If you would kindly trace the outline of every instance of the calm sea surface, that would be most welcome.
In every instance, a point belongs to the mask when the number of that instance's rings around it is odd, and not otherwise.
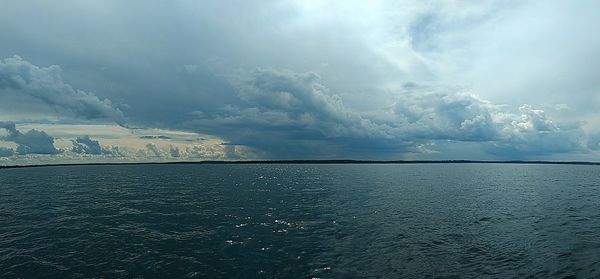
[[[0,169],[0,278],[182,278],[438,278],[508,278],[512,277],[555,278],[600,278],[600,167],[567,165],[455,164],[417,164],[413,165],[178,165],[50,167],[19,169]]]

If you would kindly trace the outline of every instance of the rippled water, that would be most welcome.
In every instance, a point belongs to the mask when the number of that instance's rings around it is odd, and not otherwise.
[[[600,166],[481,164],[427,164],[423,165],[182,165],[53,167],[0,170],[0,278],[74,277],[220,278],[313,278],[495,277],[600,277]]]

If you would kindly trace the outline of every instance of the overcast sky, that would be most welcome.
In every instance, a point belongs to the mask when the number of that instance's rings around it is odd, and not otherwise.
[[[599,1],[204,1],[124,1],[96,0],[34,1],[22,0],[3,3],[0,13],[0,164],[93,161],[133,161],[273,159],[524,159],[600,161],[600,38],[597,34]]]

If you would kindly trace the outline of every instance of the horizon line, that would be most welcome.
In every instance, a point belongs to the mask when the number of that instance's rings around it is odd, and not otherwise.
[[[179,164],[183,165],[204,164],[229,164],[233,165],[248,164],[470,164],[528,164],[551,165],[600,165],[600,162],[586,161],[556,161],[534,160],[354,160],[350,159],[328,160],[314,160],[309,159],[305,160],[245,160],[239,161],[217,160],[187,161],[144,162],[94,162],[42,164],[20,165],[0,165],[0,169],[28,168],[41,167],[57,167],[80,166],[117,166],[140,165],[175,165]]]

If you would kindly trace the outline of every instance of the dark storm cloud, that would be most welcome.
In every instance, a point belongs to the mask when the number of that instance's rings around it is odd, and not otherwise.
[[[18,146],[15,152],[21,155],[32,154],[57,154],[62,152],[54,147],[54,138],[44,132],[33,129],[23,133],[17,130],[15,124],[11,122],[0,122],[0,128],[6,129],[8,132],[7,136],[0,137],[0,140],[8,141],[16,143]]]
[[[269,69],[253,71],[236,79],[239,98],[237,102],[224,106],[216,113],[195,113],[200,118],[190,123],[193,126],[204,127],[232,142],[252,147],[266,152],[275,157],[287,156],[291,157],[314,156],[322,153],[332,157],[347,155],[361,156],[395,154],[405,152],[423,152],[423,144],[440,139],[458,142],[484,142],[490,153],[500,156],[520,154],[524,156],[574,152],[581,152],[585,150],[582,144],[584,135],[580,124],[564,125],[552,121],[544,112],[525,105],[516,113],[505,107],[492,104],[473,95],[448,88],[434,88],[412,84],[396,94],[396,102],[388,109],[362,113],[346,107],[340,97],[323,84],[321,78],[315,73],[298,73]]]
[[[187,112],[195,110],[210,111],[232,102],[238,96],[226,77],[238,69],[252,69],[256,67],[288,68],[304,72],[321,65],[329,79],[344,77],[345,81],[334,85],[346,88],[364,88],[386,76],[398,73],[392,68],[382,68],[388,63],[369,49],[362,37],[354,36],[356,31],[348,26],[333,26],[329,28],[311,28],[305,21],[297,3],[272,1],[235,1],[234,5],[220,1],[186,1],[175,3],[153,2],[141,10],[138,4],[120,1],[97,1],[85,2],[67,0],[59,5],[37,2],[38,9],[29,9],[21,3],[7,3],[0,12],[0,31],[11,44],[0,44],[0,55],[8,56],[18,54],[37,65],[57,64],[62,66],[64,79],[75,87],[95,92],[100,100],[106,99],[130,105],[125,114],[136,124],[176,129],[187,128],[178,124],[188,120]],[[17,29],[13,23],[19,22],[23,14],[38,19]],[[344,51],[338,51],[337,44],[344,44]],[[348,59],[348,53],[361,54],[353,56],[357,59]],[[65,13],[65,6],[77,12]]]
[[[122,122],[123,116],[122,112],[108,99],[102,100],[92,93],[76,89],[62,80],[61,69],[59,66],[41,67],[36,66],[28,62],[17,56],[0,61],[0,95],[25,95],[43,102],[58,112],[59,116],[65,114],[73,117],[87,119],[110,119],[118,122]],[[1,104],[0,106],[9,106],[12,104]]]
[[[315,156],[322,153],[328,156],[345,151],[356,152],[346,148],[367,149],[373,151],[387,144],[391,148],[402,146],[402,141],[385,142],[392,137],[386,134],[386,127],[377,124],[346,107],[339,96],[331,93],[329,89],[323,85],[320,77],[314,73],[298,73],[268,69],[259,69],[238,77],[232,82],[236,84],[238,98],[236,102],[222,107],[216,113],[204,112],[194,114],[200,117],[189,125],[205,128],[233,142],[259,149],[277,157],[286,156]],[[362,141],[371,138],[372,140]]]

